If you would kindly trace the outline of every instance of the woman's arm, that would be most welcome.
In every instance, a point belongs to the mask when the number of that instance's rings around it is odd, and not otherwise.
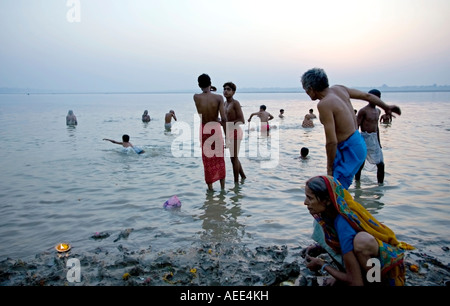
[[[361,286],[364,284],[362,276],[360,267],[357,259],[353,251],[350,251],[343,255],[344,264],[345,266],[346,272],[342,272],[336,269],[330,265],[324,266],[324,271],[328,272],[332,276],[337,280],[341,281],[349,285],[354,286]],[[306,267],[313,271],[317,271],[321,269],[326,263],[326,262],[318,258],[312,257],[308,255],[306,257],[307,264]]]

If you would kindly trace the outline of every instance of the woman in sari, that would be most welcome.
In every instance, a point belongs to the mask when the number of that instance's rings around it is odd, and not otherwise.
[[[314,271],[318,270],[329,273],[336,280],[347,285],[367,285],[372,282],[376,282],[382,285],[403,286],[405,281],[404,249],[413,249],[409,244],[397,241],[394,232],[374,218],[363,206],[356,202],[337,180],[330,176],[317,176],[307,180],[305,188],[305,204],[311,214],[322,228],[326,244],[337,254],[342,255],[344,269],[336,269],[321,259],[310,255],[318,252],[308,248],[306,258],[308,268]],[[373,259],[378,259],[381,277],[378,281],[368,277],[372,267]]]

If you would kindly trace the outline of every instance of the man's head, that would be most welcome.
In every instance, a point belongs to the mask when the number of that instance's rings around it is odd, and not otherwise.
[[[236,90],[236,86],[235,84],[231,82],[228,82],[223,85],[223,95],[228,99],[232,98]]]
[[[129,142],[130,137],[128,136],[130,135],[124,134],[122,137],[122,141],[125,142]]]
[[[210,86],[211,86],[211,79],[208,75],[204,73],[198,77],[198,84],[201,89],[206,88]]]
[[[227,91],[229,87],[231,90],[231,91],[235,92],[236,90],[236,85],[232,82],[226,82],[223,86],[225,92],[226,89]]]
[[[301,157],[305,158],[308,154],[309,153],[309,149],[305,147],[302,147],[300,153],[301,153]]]
[[[266,110],[266,106],[265,105],[261,105],[260,108],[261,111],[265,111]]]
[[[328,77],[327,76],[324,70],[320,68],[312,68],[304,73],[301,78],[302,85],[307,94],[310,95],[309,91],[312,90],[317,91],[315,92],[320,92],[324,90],[329,87]]]
[[[381,93],[380,91],[376,89],[373,89],[368,92],[368,93],[372,94],[378,97],[379,98],[381,98]]]

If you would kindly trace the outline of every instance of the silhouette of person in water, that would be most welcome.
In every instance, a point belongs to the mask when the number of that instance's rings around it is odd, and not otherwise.
[[[392,122],[392,118],[397,118],[391,114],[383,114],[380,119],[380,123],[387,124],[391,124]]]
[[[148,110],[145,110],[142,116],[142,121],[145,122],[149,122],[151,119],[149,115],[148,114]]]
[[[307,157],[309,153],[309,149],[306,147],[302,147],[300,151],[300,155],[301,159],[307,159]]]
[[[77,125],[77,118],[74,114],[72,110],[69,110],[67,115],[66,118],[66,125],[71,126]]]

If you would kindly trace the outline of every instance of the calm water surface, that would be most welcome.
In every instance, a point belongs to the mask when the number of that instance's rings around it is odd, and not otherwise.
[[[311,243],[312,218],[304,206],[304,183],[310,176],[326,174],[326,162],[323,127],[317,118],[313,129],[305,129],[300,126],[304,116],[311,107],[317,113],[316,104],[303,93],[238,93],[234,97],[240,101],[246,118],[262,104],[275,116],[270,139],[258,137],[258,131],[249,131],[249,124],[243,125],[246,135],[240,159],[248,179],[238,185],[234,185],[230,160],[226,158],[227,174],[225,191],[221,192],[217,181],[214,192],[207,192],[198,145],[198,119],[191,94],[144,94],[0,95],[0,134],[4,144],[0,154],[0,258],[32,258],[36,254],[52,250],[57,243],[66,241],[79,251],[88,252],[99,246],[115,250],[119,242],[114,242],[120,232],[128,228],[135,229],[128,238],[119,241],[124,247],[137,249],[150,246],[154,251],[187,247],[200,242],[238,243],[249,247],[283,245],[294,248]],[[450,145],[450,93],[385,93],[382,97],[387,103],[398,104],[402,109],[403,114],[394,119],[392,125],[380,127],[386,169],[385,186],[377,186],[375,171],[363,171],[361,182],[350,187],[350,193],[382,221],[394,230],[398,237],[447,264],[450,258],[444,247],[450,246],[449,232],[450,220],[450,181],[448,176]],[[131,135],[131,142],[147,151],[141,155],[123,151],[121,147],[101,139],[108,138],[119,140],[124,133]],[[164,114],[173,108],[178,118],[171,133],[164,132]],[[174,194],[182,201],[182,208],[175,210],[163,209],[163,203]],[[69,109],[73,110],[80,124],[76,127],[65,127],[65,116]],[[310,148],[310,158],[305,161],[297,159],[301,146]],[[89,239],[95,232],[109,232],[111,237],[101,240]],[[141,122],[140,117],[146,108],[153,120],[147,124]],[[286,119],[278,119],[279,108],[285,108]],[[353,101],[356,109],[366,106],[366,102]]]

